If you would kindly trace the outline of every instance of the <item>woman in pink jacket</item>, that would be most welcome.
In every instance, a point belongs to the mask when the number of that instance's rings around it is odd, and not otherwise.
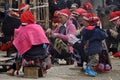
[[[21,26],[17,29],[15,29],[14,40],[13,39],[13,44],[22,57],[22,62],[21,67],[28,66],[35,66],[40,67],[42,63],[43,69],[43,75],[45,71],[46,74],[46,71],[49,67],[50,69],[50,59],[49,55],[47,51],[47,48],[49,44],[49,41],[45,34],[44,30],[43,30],[42,26],[39,25],[35,23],[35,20],[33,15],[31,11],[29,11],[29,10],[25,12],[20,15]]]
[[[62,40],[67,46],[70,46],[68,47],[69,49],[69,53],[73,53],[73,48],[71,47],[73,46],[68,45],[68,36],[71,34],[76,35],[76,28],[74,24],[73,24],[71,19],[70,21],[70,17],[71,13],[70,11],[66,9],[63,9],[57,12],[59,12],[59,22],[60,22],[57,28],[52,32],[51,33],[51,34],[53,38],[51,39],[55,38],[54,39],[53,41],[52,39],[54,46],[56,44],[54,40],[58,39]],[[68,64],[69,64],[67,60],[68,56],[70,56],[70,54],[66,54],[65,55],[66,51],[62,50],[64,51],[60,51],[63,52],[61,53],[60,52],[55,50],[55,49],[50,47],[50,49],[49,50],[53,57],[58,58],[65,59],[67,63]],[[60,45],[61,44],[57,45],[60,46]],[[62,53],[63,53],[64,53],[63,55]]]

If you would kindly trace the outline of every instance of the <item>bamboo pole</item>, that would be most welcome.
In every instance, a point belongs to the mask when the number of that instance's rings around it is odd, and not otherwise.
[[[33,12],[35,18],[37,21],[37,15],[36,17],[37,13],[36,15],[36,9],[34,9]],[[34,2],[33,7],[36,6],[36,0],[33,0],[33,4]]]
[[[46,21],[45,19],[46,23],[45,21],[46,26],[45,24],[47,30],[48,27],[49,29],[49,4],[47,8],[46,6]],[[48,4],[48,0],[46,0],[47,5]]]
[[[37,13],[38,17],[37,15],[38,21],[40,21],[40,8],[37,8],[38,12]],[[37,6],[40,6],[40,3],[38,3]],[[40,0],[36,1],[39,2],[39,1]]]
[[[42,8],[40,8],[40,14],[39,12],[40,16],[40,22],[42,18]],[[41,0],[40,1],[40,3],[42,3]]]
[[[30,0],[31,8],[31,10],[36,20],[36,21],[41,22],[44,26],[46,30],[49,26],[49,9],[48,0]],[[26,0],[18,0],[18,5],[22,4],[20,3],[25,3]]]
[[[7,2],[9,3],[9,7],[12,8],[12,2],[14,1],[10,0]]]

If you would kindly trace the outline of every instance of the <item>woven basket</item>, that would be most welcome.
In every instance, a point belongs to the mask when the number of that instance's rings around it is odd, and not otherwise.
[[[61,40],[61,39],[58,38],[55,40],[54,47],[59,54],[61,54],[64,49],[66,52],[70,52],[69,51],[68,45]]]

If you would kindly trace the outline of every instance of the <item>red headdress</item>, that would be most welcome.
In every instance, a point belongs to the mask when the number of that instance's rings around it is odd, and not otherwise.
[[[73,11],[73,16],[74,14],[81,15],[83,13],[87,13],[87,11],[86,10],[82,8],[79,8]]]
[[[113,21],[119,19],[120,18],[117,14],[116,12],[111,12],[110,15],[110,20],[108,21]]]
[[[84,2],[83,5],[84,8],[87,9],[93,9],[93,5],[92,4],[88,2]]]
[[[59,14],[62,15],[67,16],[67,17],[71,15],[71,12],[70,11],[66,9],[63,9],[59,11]]]
[[[28,4],[22,3],[21,3],[18,8],[20,12],[24,12],[28,10],[30,10],[30,6]]]
[[[33,12],[27,11],[23,13],[22,13],[20,17],[21,23],[25,23],[30,24],[35,23],[35,19],[32,13]]]

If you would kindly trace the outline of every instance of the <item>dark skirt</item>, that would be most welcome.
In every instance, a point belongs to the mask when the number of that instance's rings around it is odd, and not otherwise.
[[[21,56],[27,60],[33,60],[39,58],[45,58],[47,56],[46,49],[44,49],[42,45],[36,45],[32,46],[32,48],[23,54],[23,55]]]

